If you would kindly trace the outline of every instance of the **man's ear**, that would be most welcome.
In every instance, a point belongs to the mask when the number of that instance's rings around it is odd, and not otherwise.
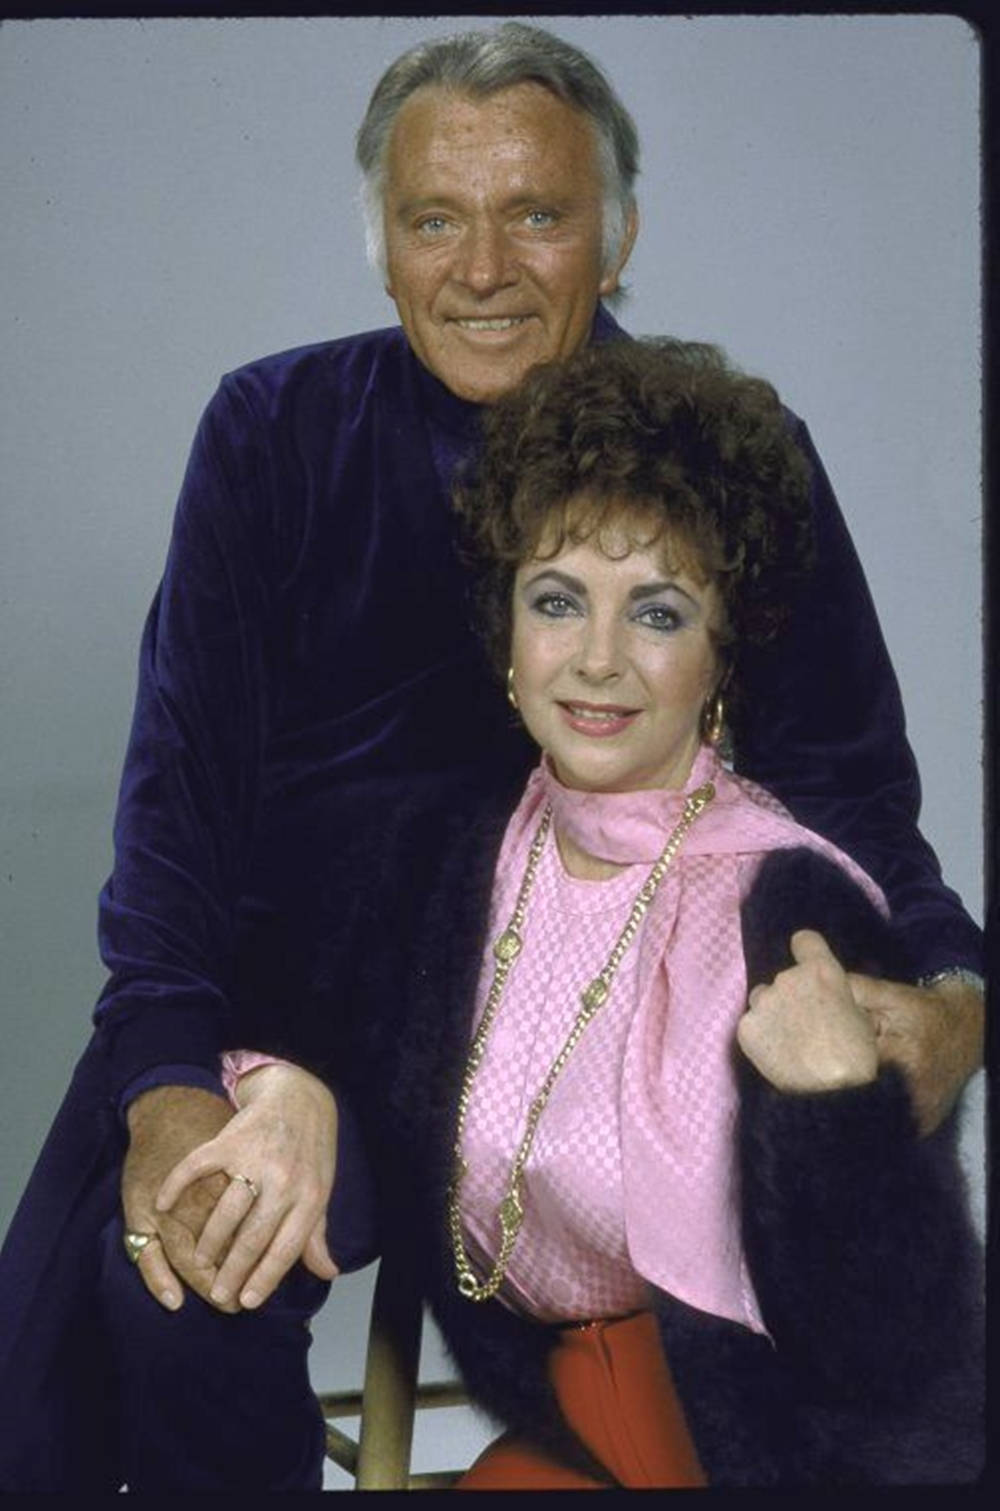
[[[628,213],[620,247],[613,266],[604,275],[599,285],[599,293],[604,296],[614,293],[618,287],[619,279],[629,259],[639,228],[639,219],[637,207],[633,201]]]

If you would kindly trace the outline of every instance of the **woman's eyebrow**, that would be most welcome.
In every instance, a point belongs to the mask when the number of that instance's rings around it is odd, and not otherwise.
[[[586,585],[580,580],[556,568],[548,567],[542,569],[525,581],[524,587],[529,588],[533,587],[543,580],[552,579],[567,590],[581,596],[586,596],[587,592]]]
[[[698,606],[698,600],[675,580],[667,579],[646,584],[639,584],[631,589],[629,595],[630,600],[634,601],[656,596],[666,591],[672,591],[680,594],[693,604]]]

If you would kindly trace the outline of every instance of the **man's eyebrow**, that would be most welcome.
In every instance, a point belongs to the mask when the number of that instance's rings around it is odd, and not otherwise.
[[[546,208],[568,213],[587,202],[584,195],[527,186],[515,190],[501,205],[502,210],[508,213],[531,208]],[[395,202],[394,213],[400,216],[407,216],[427,209],[442,209],[449,210],[461,208],[461,200],[447,189],[440,192],[415,193],[402,196]]]
[[[451,209],[455,202],[449,193],[439,193],[416,194],[403,197],[398,200],[395,209],[397,214],[406,215],[433,208]]]

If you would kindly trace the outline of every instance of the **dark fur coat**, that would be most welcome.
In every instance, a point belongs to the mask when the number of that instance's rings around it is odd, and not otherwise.
[[[666,1350],[711,1485],[957,1484],[977,1478],[983,1454],[981,1260],[957,1157],[954,1116],[932,1138],[918,1139],[901,1076],[885,1069],[872,1086],[813,1096],[780,1095],[740,1057],[742,1104],[738,1131],[745,1249],[771,1340],[658,1293],[654,1297]],[[473,1398],[506,1425],[578,1465],[587,1458],[561,1419],[545,1371],[553,1332],[492,1302],[476,1305],[458,1297],[446,1233],[446,1204],[458,1091],[464,1067],[495,859],[517,792],[486,798],[472,779],[442,788],[434,781],[358,785],[313,837],[330,858],[330,892],[297,900],[302,939],[324,937],[324,957],[289,991],[296,967],[295,941],[284,940],[282,996],[303,1014],[271,1048],[309,1064],[351,1097],[365,1127],[387,1227],[383,1239],[409,1256]],[[906,964],[891,930],[843,873],[810,850],[770,854],[746,903],[742,921],[749,984],[767,980],[790,962],[787,940],[796,928],[818,928],[846,968],[905,980]],[[339,1003],[346,1027],[333,1064],[326,1044],[309,1041],[318,996]]]

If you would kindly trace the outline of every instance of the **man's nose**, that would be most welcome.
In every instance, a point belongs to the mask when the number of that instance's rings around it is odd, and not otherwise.
[[[481,296],[514,281],[516,276],[508,239],[503,228],[485,220],[469,226],[461,240],[455,271],[458,279]]]

